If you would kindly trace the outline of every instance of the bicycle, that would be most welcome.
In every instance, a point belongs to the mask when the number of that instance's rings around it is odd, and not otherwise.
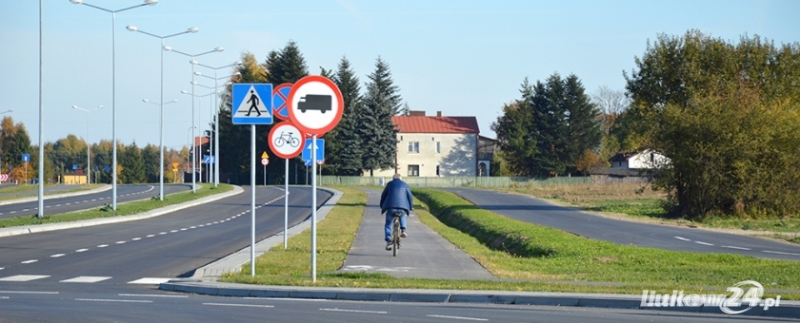
[[[297,147],[300,143],[298,138],[292,137],[292,131],[287,134],[285,132],[281,132],[281,135],[274,140],[275,146],[279,147],[283,146],[284,143],[288,143],[291,147]]]
[[[401,212],[395,212],[392,214],[393,218],[393,227],[391,236],[391,240],[393,247],[392,246],[393,252],[393,257],[396,257],[398,249],[400,248],[400,236],[401,232],[400,223],[400,219],[404,214]]]

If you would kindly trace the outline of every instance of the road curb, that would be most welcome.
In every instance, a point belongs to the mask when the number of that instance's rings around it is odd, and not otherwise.
[[[43,232],[76,228],[140,220],[160,216],[172,212],[214,201],[238,194],[244,191],[240,186],[234,186],[231,191],[214,195],[183,203],[168,206],[137,214],[123,216],[67,222],[47,224],[25,226],[5,228],[0,228],[0,238],[10,236]]]
[[[44,200],[54,199],[59,198],[77,196],[96,193],[103,192],[112,189],[112,185],[105,185],[101,187],[91,190],[68,193],[45,195]],[[6,205],[20,203],[30,202],[34,201],[38,201],[38,195],[33,197],[27,197],[18,199],[10,200],[0,201],[0,205]]]
[[[200,268],[195,271],[191,279],[203,279],[216,278],[228,272],[239,272],[244,264],[250,261],[250,245],[232,254]],[[332,189],[322,187],[318,187],[318,189],[327,191],[333,194],[317,211],[317,222],[322,221],[342,196],[342,192]],[[281,232],[257,242],[255,246],[255,256],[257,257],[268,251],[269,249],[283,241],[283,232]],[[308,219],[298,224],[287,229],[287,236],[291,237],[312,226],[310,216]]]
[[[322,299],[335,300],[397,302],[478,304],[560,306],[652,310],[689,313],[723,314],[718,307],[645,307],[641,305],[641,295],[594,294],[534,292],[447,290],[383,289],[280,286],[273,286],[194,281],[171,281],[159,285],[159,290],[214,296],[239,297]],[[767,312],[758,306],[738,315],[767,317],[800,318],[800,301],[782,301],[780,306],[771,308]]]

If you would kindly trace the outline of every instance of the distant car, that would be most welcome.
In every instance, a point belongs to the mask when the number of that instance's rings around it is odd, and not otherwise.
[[[303,114],[308,110],[318,110],[323,114],[327,111],[332,110],[331,103],[333,98],[329,95],[314,95],[310,94],[300,98],[298,105],[298,107]]]

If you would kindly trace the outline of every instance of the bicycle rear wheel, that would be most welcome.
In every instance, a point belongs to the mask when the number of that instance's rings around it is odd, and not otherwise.
[[[399,217],[395,216],[394,221],[392,233],[393,253],[393,257],[396,257],[400,244],[400,224]]]

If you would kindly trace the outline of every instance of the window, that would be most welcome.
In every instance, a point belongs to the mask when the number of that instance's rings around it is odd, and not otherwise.
[[[440,167],[438,164],[436,167],[436,176],[440,176]]]
[[[419,175],[419,165],[409,165],[408,168],[408,175],[406,176],[413,177],[418,177]]]
[[[411,153],[419,153],[419,142],[417,141],[410,141],[408,145],[408,152]]]
[[[442,152],[441,151],[440,142],[437,141],[435,144],[435,151],[437,154]]]

